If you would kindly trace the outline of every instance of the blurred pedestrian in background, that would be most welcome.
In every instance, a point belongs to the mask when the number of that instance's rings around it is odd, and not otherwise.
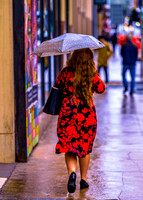
[[[113,53],[112,47],[111,47],[110,43],[105,40],[104,37],[105,36],[99,36],[98,38],[105,46],[106,47],[97,50],[98,56],[97,61],[98,71],[99,75],[100,73],[101,68],[103,68],[105,73],[105,82],[107,83],[109,82],[108,73],[108,61],[111,56]]]
[[[126,73],[128,69],[130,72],[131,79],[130,94],[132,95],[134,93],[135,83],[135,66],[138,56],[138,49],[136,45],[132,43],[132,34],[130,33],[128,34],[127,35],[127,42],[124,44],[123,45],[121,49],[121,55],[123,59],[122,64],[123,62],[122,74],[122,78],[124,89],[123,93],[125,94],[128,89],[128,83],[126,77]]]
[[[112,35],[110,40],[111,40],[113,48],[113,54],[115,57],[115,53],[117,42],[117,28],[116,26],[115,31]]]
[[[80,172],[81,178],[80,185],[80,189],[88,188],[90,186],[87,182],[87,173],[90,160],[90,154],[92,151],[93,142],[96,134],[97,127],[97,123],[95,107],[92,98],[93,92],[99,93],[103,93],[105,89],[105,85],[100,78],[95,68],[95,64],[93,59],[93,55],[92,51],[88,48],[85,49],[75,50],[68,60],[67,65],[61,72],[57,78],[54,86],[62,90],[64,95],[64,98],[60,112],[58,120],[57,133],[59,140],[56,146],[56,154],[65,153],[65,160],[69,176],[67,188],[69,193],[73,193],[76,188],[76,178],[77,156],[79,159]]]

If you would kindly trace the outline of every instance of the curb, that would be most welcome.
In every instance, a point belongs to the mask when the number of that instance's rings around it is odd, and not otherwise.
[[[15,168],[16,164],[17,163],[9,164],[0,163],[0,191],[2,189],[7,182]]]

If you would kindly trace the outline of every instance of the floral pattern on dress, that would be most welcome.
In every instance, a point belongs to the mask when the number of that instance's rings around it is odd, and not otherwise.
[[[69,152],[73,153],[79,157],[84,157],[88,154],[92,152],[92,148],[94,140],[96,135],[97,127],[97,122],[95,106],[94,105],[92,101],[92,105],[90,108],[84,104],[81,100],[77,99],[74,102],[73,93],[73,88],[72,84],[73,78],[73,73],[71,68],[69,67],[65,67],[60,73],[55,82],[54,87],[56,87],[63,90],[64,97],[63,101],[59,115],[57,129],[57,135],[59,140],[56,146],[56,153],[64,153]],[[98,74],[96,74],[92,85],[92,91],[98,93],[103,93],[105,89],[105,85],[101,79],[100,78]],[[78,102],[78,107],[77,105]]]

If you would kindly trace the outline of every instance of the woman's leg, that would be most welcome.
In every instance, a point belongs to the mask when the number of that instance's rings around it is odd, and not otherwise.
[[[65,153],[65,161],[66,163],[69,176],[68,185],[67,183],[67,188],[69,193],[74,193],[76,188],[76,173],[75,175],[77,164],[77,160],[76,156],[72,153]]]
[[[69,176],[72,172],[76,172],[77,162],[77,160],[76,155],[75,155],[72,153],[65,153],[65,160],[68,172]]]
[[[126,77],[126,71],[128,70],[128,66],[127,65],[123,65],[122,72],[122,79],[124,88],[124,92],[128,90],[128,83]]]
[[[80,169],[81,179],[85,179],[83,180],[87,181],[87,173],[90,160],[90,154],[88,154],[83,158],[79,158],[79,163]]]

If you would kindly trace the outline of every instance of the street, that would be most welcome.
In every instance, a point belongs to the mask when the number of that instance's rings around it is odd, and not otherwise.
[[[142,107],[143,101],[143,94],[134,93],[134,96],[126,95],[121,94],[123,89],[121,85],[114,86],[110,85],[107,88],[105,93],[101,95],[95,95],[94,100],[97,112],[98,126],[97,135],[94,142],[93,151],[91,154],[91,160],[88,173],[88,181],[90,186],[88,190],[80,190],[79,185],[80,179],[79,166],[77,170],[77,188],[74,194],[72,195],[67,194],[67,184],[68,176],[64,160],[64,154],[56,155],[55,152],[55,145],[57,141],[56,130],[57,120],[57,116],[50,116],[42,113],[40,116],[40,131],[44,132],[38,145],[33,152],[27,163],[17,163],[17,164],[11,176],[6,184],[2,189],[0,195],[0,199],[22,199],[20,198],[37,199],[76,199],[117,200],[115,199],[124,200],[143,200],[143,189],[142,191],[143,182],[143,127],[142,123],[143,119],[143,111]]]

